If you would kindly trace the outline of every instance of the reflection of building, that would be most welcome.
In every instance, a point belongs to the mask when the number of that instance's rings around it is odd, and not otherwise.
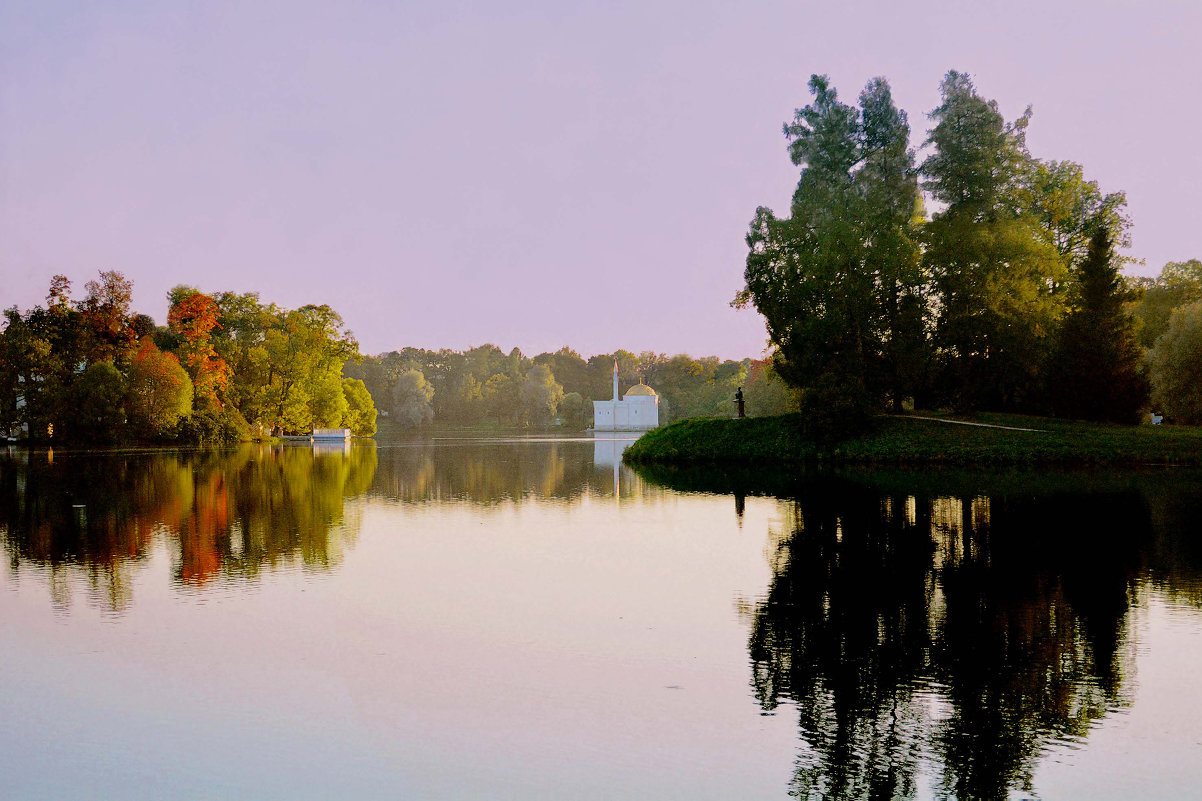
[[[612,467],[614,494],[615,498],[620,496],[620,476],[622,465],[622,454],[638,437],[623,437],[611,435],[607,436],[595,436],[594,445],[593,463],[595,467]]]
[[[619,382],[617,361],[615,359],[613,377],[613,399],[608,401],[594,401],[594,431],[639,431],[658,427],[658,397],[655,391],[641,382],[630,388],[623,397],[619,400]]]

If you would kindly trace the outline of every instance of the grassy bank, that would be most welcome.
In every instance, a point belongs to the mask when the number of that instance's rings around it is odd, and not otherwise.
[[[872,432],[824,450],[804,436],[800,414],[746,419],[686,419],[646,433],[624,453],[629,463],[677,465],[703,463],[765,465],[815,462],[849,464],[1012,465],[1142,465],[1163,464],[1202,465],[1202,428],[1146,425],[1130,427],[1010,415],[984,414],[956,420],[1039,430],[1025,431],[952,424],[909,417],[881,418]]]

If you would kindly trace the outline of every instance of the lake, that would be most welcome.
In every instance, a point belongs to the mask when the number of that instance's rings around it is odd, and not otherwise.
[[[626,440],[512,438],[247,447],[207,451],[0,451],[0,643],[0,798],[847,799],[932,798],[1173,799],[1199,796],[1202,778],[1202,472],[1175,470],[1091,473],[855,471],[818,473],[704,469],[632,471],[619,463]]]

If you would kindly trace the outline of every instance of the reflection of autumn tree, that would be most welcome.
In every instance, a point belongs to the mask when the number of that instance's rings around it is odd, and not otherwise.
[[[774,549],[774,578],[766,598],[751,610],[750,649],[756,698],[771,711],[785,698],[796,704],[804,743],[792,789],[801,798],[913,798],[919,765],[932,754],[939,758],[941,793],[955,798],[1004,798],[1011,789],[1028,788],[1040,750],[1054,738],[1085,737],[1092,723],[1125,700],[1131,652],[1123,646],[1129,595],[1142,566],[1141,545],[1148,541],[1148,509],[1136,493],[1110,493],[1048,496],[1020,501],[1004,497],[931,497],[891,495],[848,481],[829,479],[802,485],[797,492],[792,529]]]
[[[357,516],[348,518],[345,499],[361,495],[371,483],[376,465],[375,446],[360,445],[324,454],[307,447],[247,447],[231,451],[61,456],[52,463],[42,455],[4,460],[0,475],[0,532],[16,570],[27,564],[49,572],[53,594],[65,604],[69,593],[59,574],[66,570],[83,571],[103,607],[119,610],[129,603],[129,569],[145,559],[157,534],[165,535],[176,564],[175,578],[183,584],[200,585],[225,575],[255,575],[264,567],[298,560],[305,566],[322,570],[338,563],[344,541],[353,540],[358,524]]]

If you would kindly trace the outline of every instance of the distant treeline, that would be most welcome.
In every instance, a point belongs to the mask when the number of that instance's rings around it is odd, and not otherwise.
[[[181,284],[170,291],[166,326],[131,309],[132,283],[120,273],[108,270],[86,284],[83,299],[72,299],[70,280],[60,275],[52,278],[45,304],[22,312],[15,307],[6,310],[0,336],[0,435],[38,441],[221,443],[273,435],[309,433],[315,427],[348,427],[358,436],[376,433],[377,406],[401,429],[414,429],[430,423],[583,429],[592,422],[591,399],[610,399],[613,364],[618,363],[623,391],[643,379],[660,395],[661,420],[732,414],[734,392],[743,386],[752,414],[775,414],[796,408],[796,399],[767,362],[618,351],[585,359],[568,348],[527,358],[516,348],[506,353],[491,343],[465,351],[408,349],[365,358],[339,315],[327,305],[307,305],[293,311],[262,302],[257,293],[205,292]]]
[[[70,281],[60,274],[52,279],[45,304],[22,313],[15,307],[6,310],[0,338],[0,435],[36,440],[104,443],[135,441],[202,443],[238,441],[270,434],[307,433],[315,427],[349,427],[355,434],[370,435],[376,431],[376,409],[362,382],[341,376],[344,363],[359,358],[358,345],[338,314],[326,305],[307,305],[293,311],[262,303],[256,293],[203,293],[192,287],[178,286],[170,292],[167,326],[158,326],[151,317],[131,311],[132,284],[119,272],[109,271],[87,283],[83,300],[72,300]]]
[[[796,395],[784,385],[768,362],[746,359],[739,361],[646,352],[637,354],[624,350],[584,357],[568,347],[527,358],[517,347],[507,353],[491,343],[463,351],[406,348],[346,364],[345,375],[362,380],[378,406],[400,427],[411,428],[434,422],[461,425],[476,425],[488,422],[503,426],[562,426],[580,430],[592,423],[592,401],[611,399],[613,366],[617,362],[622,393],[642,380],[659,394],[661,423],[685,417],[733,415],[735,391],[742,386],[750,414],[776,414],[797,409]]]

